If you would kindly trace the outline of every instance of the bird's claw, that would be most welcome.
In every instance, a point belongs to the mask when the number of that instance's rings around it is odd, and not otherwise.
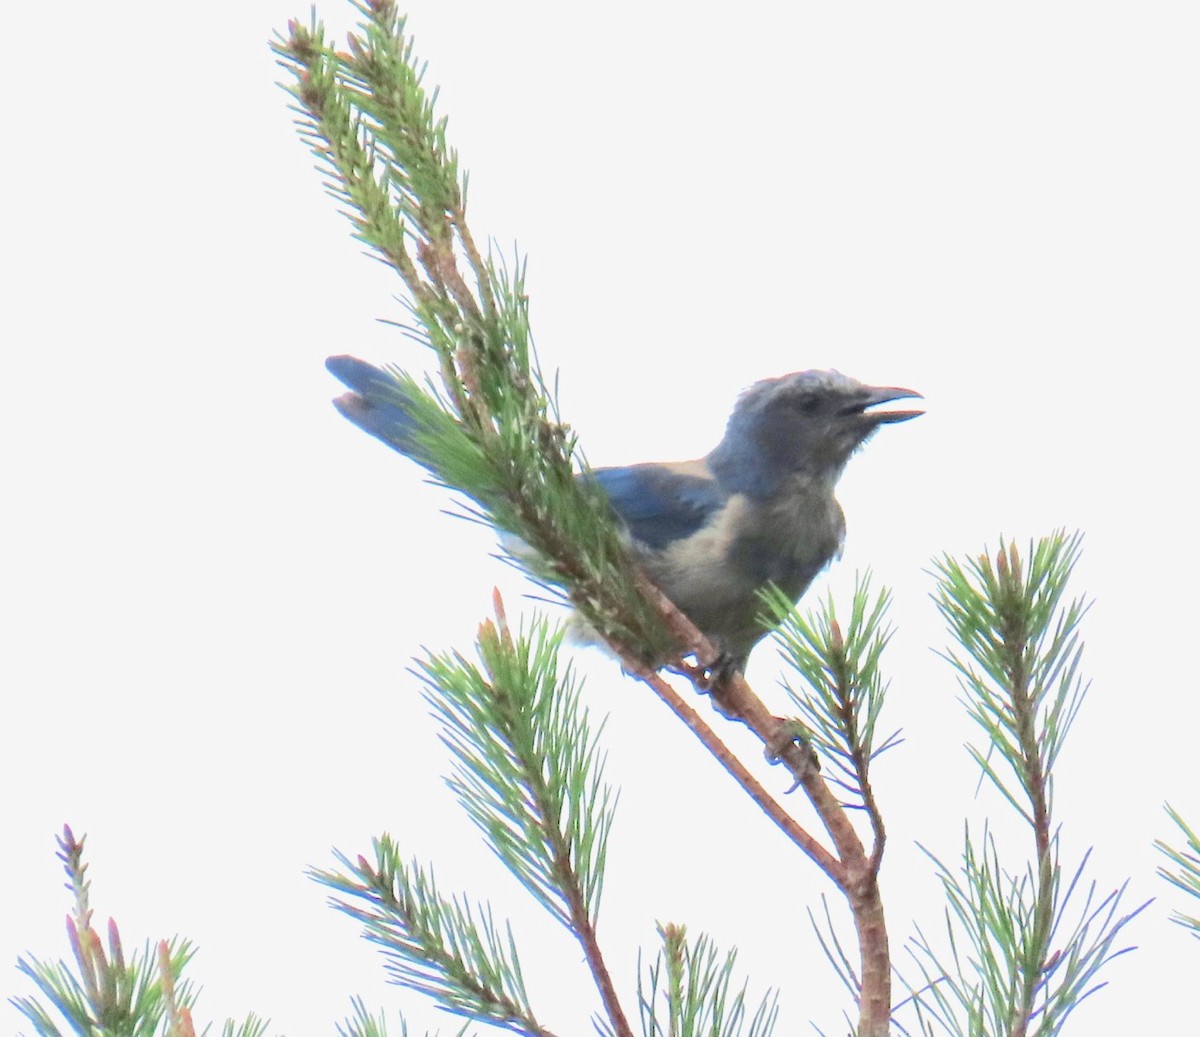
[[[700,674],[695,681],[696,689],[704,694],[710,694],[728,681],[740,668],[736,659],[726,651],[721,651],[711,663],[699,666]]]
[[[795,745],[804,750],[808,763],[814,770],[820,767],[811,745],[811,730],[798,719],[778,717],[776,729],[770,740],[764,748],[764,756],[770,764],[777,764],[783,761],[784,755],[791,746]],[[800,785],[802,778],[798,776],[787,792],[791,793]]]

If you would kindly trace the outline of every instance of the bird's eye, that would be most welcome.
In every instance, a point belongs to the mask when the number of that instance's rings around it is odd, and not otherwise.
[[[820,400],[815,394],[804,394],[797,399],[797,409],[806,414],[812,414],[816,413],[820,405]]]

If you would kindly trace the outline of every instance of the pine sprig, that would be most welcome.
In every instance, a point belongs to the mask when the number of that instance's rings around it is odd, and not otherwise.
[[[956,1034],[1007,1033],[1057,1034],[1080,1003],[1106,985],[1097,975],[1105,965],[1134,948],[1115,944],[1126,926],[1149,902],[1120,915],[1127,884],[1101,895],[1095,883],[1083,881],[1090,854],[1085,854],[1063,891],[1056,839],[1052,845],[1054,914],[1050,939],[1053,950],[1047,956],[1038,938],[1037,876],[1032,865],[1016,877],[1002,867],[995,838],[985,830],[980,848],[967,831],[960,871],[957,875],[930,853],[948,900],[947,930],[950,958],[939,957],[930,941],[920,929],[908,950],[926,982],[914,1000],[944,1032]],[[1020,970],[1035,970],[1039,978],[1023,1018],[1015,1015],[1021,989]]]
[[[684,926],[667,925],[658,927],[662,945],[654,963],[643,972],[639,966],[638,990],[642,1029],[645,1037],[770,1037],[778,1017],[777,994],[768,991],[748,1016],[746,982],[738,989],[732,983],[737,951],[721,955],[709,937],[703,934],[689,943]]]
[[[385,1014],[381,1010],[377,1016],[373,1016],[369,1013],[363,1000],[358,997],[352,998],[353,1015],[336,1026],[338,1037],[388,1037],[388,1032]],[[400,1020],[400,1037],[408,1037],[408,1025],[401,1015]],[[469,1022],[456,1032],[456,1037],[463,1037],[468,1032]]]
[[[581,947],[613,1031],[625,1037],[630,1033],[598,945],[595,930],[615,797],[603,780],[601,755],[569,668],[560,673],[557,655],[562,635],[539,618],[530,632],[512,636],[497,593],[495,622],[483,623],[477,641],[479,665],[458,654],[430,655],[418,671],[428,688],[427,697],[443,726],[443,740],[454,756],[454,772],[448,783],[495,853],[539,904],[571,932]],[[337,855],[347,872],[313,872],[317,880],[367,906],[339,897],[333,904],[362,923],[366,937],[382,947],[394,980],[467,1017],[531,1033],[547,1033],[536,1021],[526,995],[511,931],[502,939],[487,909],[473,910],[457,899],[440,897],[430,874],[415,865],[403,867],[392,841],[386,837],[375,842],[375,865]]]
[[[63,827],[58,854],[67,874],[74,907],[66,925],[75,964],[43,962],[33,956],[18,958],[17,969],[32,981],[49,1004],[48,1009],[37,998],[17,996],[10,1001],[32,1025],[39,1037],[62,1037],[64,1031],[49,1009],[57,1011],[76,1037],[153,1037],[161,1032],[170,1037],[193,1037],[191,1013],[198,995],[191,981],[182,976],[195,951],[187,940],[162,941],[127,956],[116,923],[110,918],[104,939],[91,925],[90,886],[83,857],[85,837],[77,839],[68,825]],[[227,1020],[222,1031],[225,1037],[261,1037],[268,1024],[252,1015],[240,1025]]]
[[[312,871],[310,876],[339,894],[331,904],[361,924],[365,938],[379,946],[387,959],[389,976],[396,984],[423,993],[454,1014],[532,1035],[551,1035],[536,1019],[526,993],[515,944],[508,925],[500,932],[488,907],[473,908],[466,900],[441,896],[431,874],[415,863],[405,865],[393,840],[385,835],[374,841],[374,864],[360,856],[355,862],[340,853],[335,855],[345,871]]]
[[[550,629],[544,618],[535,619],[530,631],[513,638],[500,620],[500,627],[488,622],[479,630],[479,666],[458,655],[431,655],[419,669],[428,686],[427,697],[443,726],[443,740],[454,754],[455,770],[449,784],[500,860],[553,916],[572,931],[582,921],[594,926],[599,905],[607,840],[613,817],[614,796],[602,776],[603,759],[569,667],[560,673],[557,660],[563,633]]]
[[[352,999],[354,1015],[337,1026],[338,1037],[388,1037],[385,1014],[381,1011],[377,1017],[371,1015],[362,999],[357,997]],[[401,1037],[407,1037],[407,1025],[401,1020]]]
[[[870,794],[869,769],[872,759],[899,742],[897,731],[876,745],[876,729],[887,691],[878,665],[892,632],[885,622],[891,594],[885,589],[873,595],[869,573],[857,577],[849,620],[843,633],[831,596],[806,618],[783,592],[774,587],[762,595],[769,614],[763,620],[776,628],[774,637],[787,664],[803,677],[808,689],[801,690],[784,681],[785,688],[809,730],[812,743],[833,771],[828,777],[862,805]]]
[[[940,582],[934,600],[966,655],[950,650],[944,656],[958,670],[968,712],[987,735],[988,749],[968,748],[983,772],[1016,810],[1047,837],[1044,820],[1036,815],[1052,810],[1052,769],[1088,688],[1076,672],[1083,651],[1077,628],[1088,607],[1080,598],[1059,609],[1070,571],[1078,557],[1082,536],[1059,533],[1030,545],[1029,559],[1023,560],[1014,545],[1001,543],[994,566],[986,553],[964,565],[947,555],[934,566]],[[994,753],[1018,781],[1019,792],[993,763]]]
[[[1126,926],[1147,904],[1121,914],[1125,886],[1100,897],[1094,883],[1084,883],[1085,855],[1064,889],[1052,795],[1055,768],[1066,736],[1088,690],[1078,671],[1082,648],[1077,628],[1087,606],[1080,599],[1063,605],[1068,578],[1078,555],[1080,537],[1058,533],[1031,544],[1025,555],[1003,542],[993,561],[987,551],[964,565],[947,556],[935,564],[939,583],[934,598],[964,654],[949,650],[945,655],[957,671],[967,711],[986,734],[987,747],[968,746],[971,756],[1003,797],[1033,828],[1033,849],[1024,868],[1014,874],[1002,866],[998,843],[987,829],[979,846],[966,831],[960,871],[951,870],[930,852],[947,897],[948,958],[938,953],[920,930],[910,949],[926,983],[911,996],[927,1033],[934,1020],[949,1033],[1053,1036],[1082,1000],[1104,985],[1096,977],[1105,965],[1131,948],[1115,946]]]
[[[1168,804],[1165,808],[1171,820],[1179,829],[1185,840],[1185,849],[1180,849],[1162,840],[1156,840],[1155,845],[1173,864],[1174,868],[1160,867],[1158,873],[1162,878],[1194,899],[1200,899],[1200,836],[1186,823],[1181,814]],[[1200,918],[1175,910],[1172,916],[1174,921],[1191,931],[1192,935],[1200,939]]]

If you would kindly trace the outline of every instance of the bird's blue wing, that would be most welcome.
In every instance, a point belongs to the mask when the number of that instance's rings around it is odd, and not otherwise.
[[[675,465],[643,464],[594,470],[590,476],[608,496],[616,513],[624,522],[635,539],[654,549],[663,549],[678,540],[685,539],[702,528],[723,505],[728,497],[701,461]]]

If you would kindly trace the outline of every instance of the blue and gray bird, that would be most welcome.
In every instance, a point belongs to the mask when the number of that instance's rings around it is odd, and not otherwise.
[[[905,421],[924,413],[918,410],[874,410],[877,405],[921,395],[905,388],[868,386],[835,371],[803,371],[757,382],[739,397],[720,444],[703,459],[673,463],[648,463],[596,469],[589,474],[604,492],[628,533],[632,549],[649,576],[721,651],[724,665],[742,669],[754,645],[769,632],[758,619],[762,610],[757,591],[771,582],[797,602],[813,580],[841,551],[845,529],[844,515],[833,491],[849,458],[881,425]],[[328,359],[328,369],[352,390],[334,401],[341,413],[364,430],[422,464],[413,436],[414,426],[391,375],[356,358],[343,356]]]

